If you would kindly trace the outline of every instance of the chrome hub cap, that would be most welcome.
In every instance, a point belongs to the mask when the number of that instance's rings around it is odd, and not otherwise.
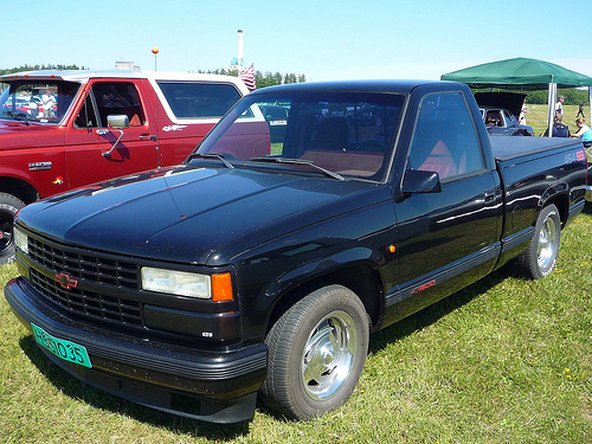
[[[541,270],[546,270],[553,262],[556,256],[558,247],[556,234],[557,232],[557,227],[554,220],[549,216],[545,221],[539,235],[537,246],[537,259],[538,265]]]
[[[353,318],[346,312],[339,310],[331,313],[322,319],[311,332],[304,348],[302,363],[302,379],[307,395],[316,400],[325,400],[334,395],[348,378],[351,373],[357,348],[357,342],[356,331]]]

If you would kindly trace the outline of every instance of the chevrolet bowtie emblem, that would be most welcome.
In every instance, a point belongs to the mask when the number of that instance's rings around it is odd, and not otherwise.
[[[55,282],[57,283],[63,288],[68,290],[72,288],[76,288],[78,283],[78,281],[70,277],[68,274],[65,273],[55,274]]]

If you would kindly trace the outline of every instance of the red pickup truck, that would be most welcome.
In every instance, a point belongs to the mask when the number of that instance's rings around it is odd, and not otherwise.
[[[0,95],[0,264],[9,261],[14,255],[12,228],[14,216],[21,207],[38,199],[84,185],[118,176],[182,162],[226,111],[248,91],[242,80],[229,76],[188,74],[158,72],[106,71],[33,71],[0,76],[0,87],[7,86]]]

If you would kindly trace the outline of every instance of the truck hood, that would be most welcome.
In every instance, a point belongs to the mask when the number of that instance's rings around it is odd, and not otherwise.
[[[63,146],[65,141],[64,134],[65,128],[56,125],[42,124],[33,122],[28,125],[24,122],[4,120],[0,120],[0,150],[43,147]]]
[[[270,172],[239,168],[231,169],[201,168],[184,165],[172,168],[144,173],[81,189],[35,203],[23,209],[19,215],[20,223],[32,230],[68,244],[104,251],[151,259],[216,266],[228,264],[234,256],[282,235],[389,198],[390,192],[387,186],[356,181],[340,181],[329,178],[287,174],[275,170]],[[385,190],[377,193],[377,188]]]

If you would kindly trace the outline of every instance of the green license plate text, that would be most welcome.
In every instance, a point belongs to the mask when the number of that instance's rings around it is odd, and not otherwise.
[[[48,333],[40,327],[36,326],[35,324],[31,324],[35,341],[41,346],[48,350],[59,358],[63,360],[77,364],[85,367],[92,368],[92,365],[87,351],[85,347],[70,341],[60,339],[53,336]]]

